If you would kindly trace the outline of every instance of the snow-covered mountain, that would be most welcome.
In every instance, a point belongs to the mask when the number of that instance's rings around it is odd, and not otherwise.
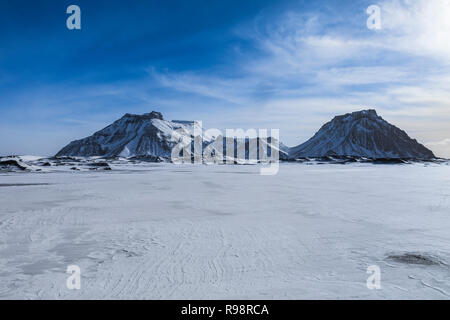
[[[288,148],[281,144],[277,147],[278,143],[271,143],[280,154],[280,160],[331,156],[348,156],[372,158],[398,158],[427,159],[434,158],[434,153],[410,137],[402,130],[390,124],[376,114],[376,110],[364,110],[336,117],[321,128],[310,140],[296,147]],[[172,121],[164,120],[161,113],[155,111],[141,115],[126,114],[120,119],[103,129],[84,139],[73,141],[57,153],[57,157],[65,156],[86,157],[96,156],[109,157],[149,157],[170,159],[173,147],[187,136],[202,135],[201,140],[204,148],[209,145],[213,146],[214,137],[206,137],[198,122],[190,121]],[[246,150],[246,158],[248,158],[249,150]],[[256,151],[259,155],[259,145]]]
[[[203,131],[200,123],[194,121],[164,120],[161,113],[154,111],[153,112],[141,115],[127,114],[109,126],[84,139],[73,141],[57,153],[56,157],[68,156],[73,157],[90,157],[94,156],[109,157],[148,157],[152,160],[156,161],[162,158],[166,160],[170,159],[173,148],[181,141],[187,137],[191,138],[196,137],[202,141],[203,150],[224,155],[226,159],[235,158],[238,163],[246,160],[240,159],[237,150],[237,142],[234,146],[234,152],[226,152],[225,147],[230,144],[221,136],[217,137],[209,136]],[[278,141],[274,140],[270,142],[259,140],[259,142],[249,143],[245,151],[247,160],[250,154],[259,154],[261,144],[266,152],[270,148],[279,153],[281,159],[287,159],[286,147],[281,143],[278,150]],[[223,150],[215,150],[215,142],[223,140]],[[243,147],[246,141],[242,139],[235,139]],[[256,150],[249,151],[250,146],[256,146]]]
[[[64,156],[76,156],[80,157],[99,156],[107,157],[120,156],[124,157],[141,156],[152,156],[157,157],[170,158],[172,148],[178,143],[181,136],[186,135],[192,136],[194,133],[194,127],[199,124],[189,121],[170,121],[164,120],[161,113],[154,111],[142,115],[126,114],[120,119],[103,129],[84,139],[73,141],[57,153],[57,157]]]
[[[289,149],[289,155],[292,159],[311,157],[338,156],[351,156],[373,158],[403,158],[426,159],[436,158],[432,152],[414,139],[411,139],[406,132],[390,124],[378,115],[375,110],[369,109],[337,116],[331,121],[327,123],[310,139],[306,142],[298,146]]]

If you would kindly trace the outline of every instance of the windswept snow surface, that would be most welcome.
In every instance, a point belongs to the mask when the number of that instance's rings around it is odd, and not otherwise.
[[[0,299],[320,299],[450,299],[450,166],[443,164],[380,165],[364,164],[334,165],[307,165],[284,163],[276,176],[260,176],[258,166],[148,164],[139,166],[125,165],[113,167],[110,171],[0,173]],[[81,290],[70,290],[66,287],[67,265],[78,265],[81,269]],[[369,290],[366,286],[367,266],[378,265],[381,269],[381,290]],[[430,257],[430,263],[421,257]]]

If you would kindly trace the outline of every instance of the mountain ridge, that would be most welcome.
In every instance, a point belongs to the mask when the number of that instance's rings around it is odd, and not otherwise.
[[[373,108],[354,112],[336,116],[330,121],[324,124],[314,136],[307,141],[295,147],[289,148],[280,143],[280,158],[284,160],[292,160],[311,157],[342,156],[374,158],[406,158],[429,159],[436,158],[433,152],[415,140],[410,138],[406,132],[384,120]],[[160,112],[154,111],[140,115],[127,113],[121,118],[90,136],[82,139],[72,141],[58,152],[55,156],[75,156],[88,157],[93,156],[112,157],[116,156],[127,157],[144,156],[170,158],[173,147],[179,142],[182,135],[194,136],[195,132],[202,132],[197,123],[192,121],[165,120]],[[204,146],[212,142],[210,138],[201,136]]]

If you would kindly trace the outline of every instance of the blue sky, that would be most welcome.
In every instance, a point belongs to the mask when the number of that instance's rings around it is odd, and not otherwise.
[[[0,136],[0,154],[54,154],[71,140],[82,138],[102,128],[126,113],[143,113],[158,110],[168,119],[203,120],[205,128],[279,128],[282,142],[292,146],[303,142],[335,115],[367,108],[375,108],[382,117],[400,127],[441,156],[450,156],[450,0],[325,1],[267,1],[263,0],[217,1],[123,1],[115,0],[33,1],[0,1]],[[71,3],[81,7],[82,30],[66,29],[66,9]],[[382,30],[368,30],[366,8],[373,3],[381,7]]]

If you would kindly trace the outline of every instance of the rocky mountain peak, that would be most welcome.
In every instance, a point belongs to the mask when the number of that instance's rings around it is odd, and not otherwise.
[[[152,112],[141,115],[127,113],[121,118],[124,119],[130,118],[140,120],[148,120],[155,119],[164,120],[163,117],[162,113],[156,111],[152,111]]]
[[[342,156],[352,156],[372,158],[422,158],[427,159],[436,157],[431,151],[408,136],[406,132],[389,123],[379,116],[375,110],[371,109],[367,109],[334,117],[331,121],[327,123],[310,139],[306,142],[296,147],[290,149],[289,153],[290,157],[296,158],[311,157],[322,157],[331,155]]]
[[[347,113],[343,115],[336,116],[335,119],[343,120],[343,119],[347,120],[351,119],[368,118],[372,118],[379,117],[375,109],[367,109],[365,110],[357,111],[349,113]]]

